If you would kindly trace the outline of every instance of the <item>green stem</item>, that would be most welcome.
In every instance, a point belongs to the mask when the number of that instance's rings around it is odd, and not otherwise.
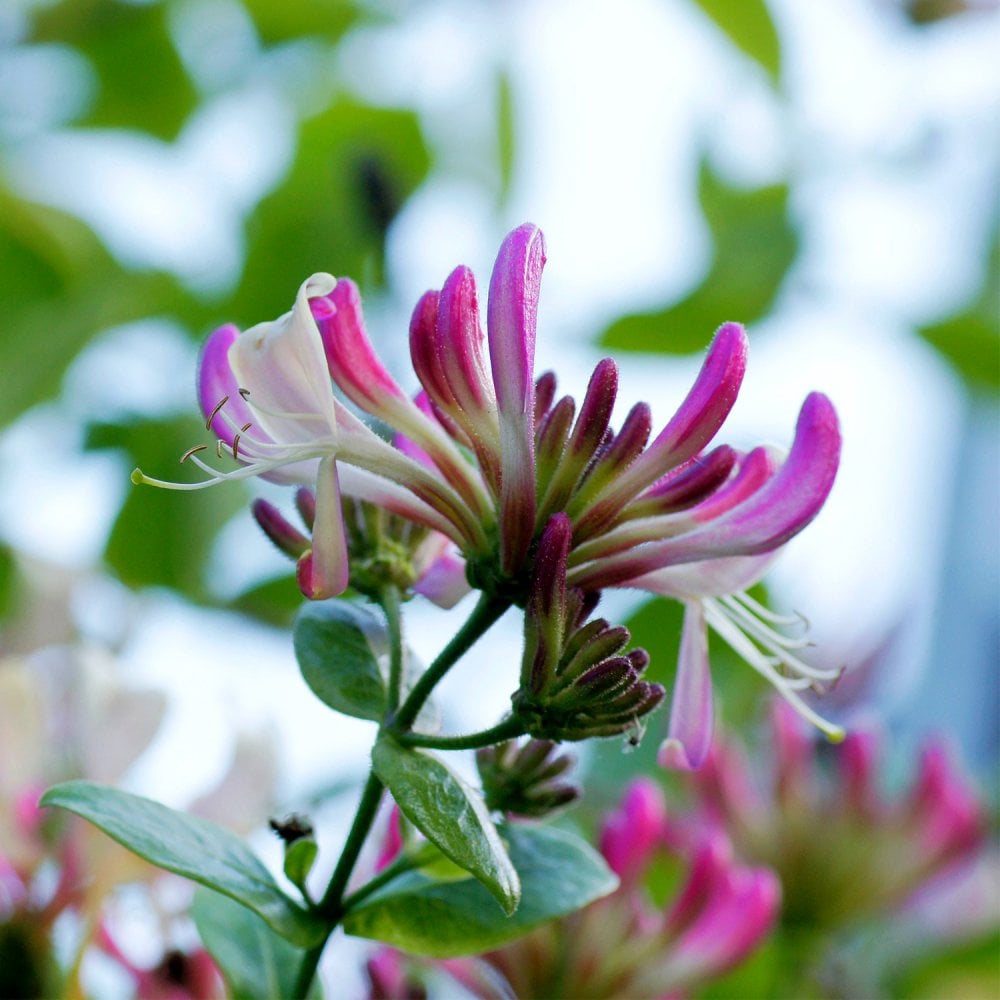
[[[295,997],[305,997],[312,983],[326,943],[344,915],[344,891],[375,817],[382,797],[383,787],[381,780],[371,771],[361,798],[346,844],[323,897],[315,911],[329,922],[322,940],[305,954],[297,978]],[[510,606],[510,601],[483,594],[467,621],[420,678],[400,707],[388,710],[383,729],[391,732],[398,739],[409,730],[433,689],[457,661],[503,614]],[[391,646],[389,699],[392,698],[393,677],[398,678],[397,691],[401,690],[403,657],[398,592],[390,597],[388,587],[383,596],[382,606],[386,614]]]
[[[317,912],[329,921],[326,933],[321,941],[305,954],[296,984],[295,997],[305,997],[310,987],[327,941],[339,922],[343,912],[343,894],[376,814],[382,797],[383,787],[381,780],[372,772],[369,776],[345,845],[324,896],[317,906]]]
[[[420,710],[435,687],[457,661],[510,607],[510,601],[504,598],[492,597],[484,593],[468,619],[440,654],[419,679],[400,708],[387,720],[386,728],[398,737],[412,726]]]
[[[342,907],[344,914],[348,913],[365,899],[386,884],[394,880],[399,876],[420,866],[419,861],[411,857],[399,857],[370,880],[343,900]]]
[[[525,732],[523,723],[515,717],[509,717],[489,729],[466,735],[445,736],[417,733],[410,731],[401,733],[395,736],[396,741],[407,746],[424,747],[443,750],[455,750],[474,749],[493,745],[520,736]]]
[[[397,709],[400,703],[403,680],[404,646],[402,637],[401,598],[399,588],[390,584],[383,589],[379,601],[386,618],[390,647],[389,678],[386,705],[386,715],[391,716]]]

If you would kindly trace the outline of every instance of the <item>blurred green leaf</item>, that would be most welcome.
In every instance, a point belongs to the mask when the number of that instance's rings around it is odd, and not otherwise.
[[[311,273],[325,270],[360,281],[382,282],[385,228],[402,203],[426,176],[430,161],[414,113],[371,108],[343,98],[302,126],[295,162],[279,188],[263,200],[248,224],[248,256],[241,283],[229,302],[221,307],[223,317],[244,326],[281,315],[290,308],[298,287]],[[371,171],[378,170],[381,202],[376,207],[372,201]]]
[[[118,0],[66,0],[35,14],[32,37],[35,42],[54,41],[74,47],[90,60],[98,76],[100,87],[95,104],[83,121],[85,125],[138,130],[168,140],[174,139],[197,104],[197,93],[182,64],[169,32],[166,3],[125,3]]]
[[[994,237],[985,271],[984,280],[977,297],[964,312],[936,324],[920,329],[919,333],[951,362],[969,386],[993,392],[1000,391],[1000,230]]]
[[[704,164],[700,176],[700,203],[714,242],[714,258],[705,280],[693,293],[678,303],[653,312],[626,316],[612,323],[600,339],[602,344],[613,349],[672,354],[691,353],[705,349],[714,331],[727,320],[750,324],[768,314],[798,249],[798,238],[788,218],[788,186],[778,185],[747,191],[728,187]]]
[[[766,70],[776,84],[779,80],[781,68],[781,52],[780,41],[766,3],[761,0],[697,0],[697,4],[739,49],[757,62]]]
[[[669,719],[669,703],[676,673],[683,619],[683,605],[678,601],[654,596],[624,622],[631,634],[633,647],[645,648],[650,656],[650,663],[644,675],[645,679],[662,684],[667,690],[668,708],[652,715],[639,748],[633,748],[618,740],[593,741],[585,787],[589,806],[607,808],[616,805],[626,784],[637,775],[663,773],[656,762],[659,746],[666,736]],[[709,651],[716,710],[716,722],[740,731],[755,722],[762,700],[770,695],[771,687],[725,643],[710,631]],[[760,584],[749,591],[759,601],[766,604],[766,592]]]
[[[173,278],[157,273],[129,273],[115,263],[92,231],[84,223],[58,211],[22,200],[0,189],[0,297],[4,310],[4,325],[0,340],[0,370],[4,371],[3,391],[0,395],[0,427],[31,406],[56,394],[64,371],[80,349],[92,336],[116,324],[159,313],[184,311],[186,298]]]
[[[470,787],[441,760],[430,752],[402,747],[388,737],[381,737],[372,751],[373,769],[389,790],[404,816],[449,858],[480,881],[508,915],[517,908],[520,895],[518,876],[479,793]]]
[[[500,73],[497,82],[497,146],[500,176],[500,185],[499,200],[502,205],[508,197],[513,177],[515,161],[515,132],[513,94],[510,78],[506,73]]]
[[[278,934],[303,947],[314,945],[324,937],[324,925],[287,897],[261,862],[245,843],[228,830],[202,818],[173,810],[155,801],[92,782],[77,780],[62,783],[49,789],[40,800],[40,806],[63,808],[84,818],[134,853],[159,867],[221,892],[257,913]]]
[[[349,716],[378,722],[383,718],[387,687],[372,644],[384,648],[387,642],[384,624],[368,611],[346,600],[304,603],[294,625],[294,641],[295,653],[304,679],[315,695],[328,706]]]
[[[514,825],[500,829],[523,887],[520,905],[511,917],[505,916],[493,903],[485,887],[476,880],[437,882],[420,871],[406,873],[366,899],[361,905],[348,913],[343,924],[347,933],[384,942],[413,953],[437,957],[451,957],[478,953],[497,947],[554,918],[569,914],[616,889],[617,879],[597,852],[575,834],[550,827]]]
[[[265,580],[250,587],[239,594],[229,602],[228,607],[265,622],[285,629],[290,627],[294,618],[302,604],[303,596],[297,585],[292,566],[287,574]]]
[[[936,1000],[943,997],[973,1000],[1000,995],[1000,931],[995,930],[970,940],[950,942],[930,943],[925,952],[914,957],[895,977],[887,994],[905,1000]]]
[[[262,42],[268,45],[313,36],[320,36],[332,41],[337,40],[358,21],[361,13],[357,5],[349,0],[259,0],[243,0],[243,4],[253,21]]]
[[[304,953],[277,934],[254,912],[225,896],[205,888],[196,891],[191,908],[191,914],[203,943],[220,968],[232,993],[233,1000],[272,1000],[276,997],[293,997],[296,978]],[[315,1000],[322,995],[317,978],[306,1000]]]
[[[12,548],[4,543],[0,543],[0,621],[7,617],[13,606],[16,594],[18,577],[17,565]]]
[[[225,523],[247,503],[245,489],[237,484],[225,484],[202,491],[180,492],[147,486],[130,486],[114,524],[104,555],[109,566],[129,587],[162,586],[172,588],[200,601],[207,598],[205,572],[214,538]],[[176,417],[162,420],[141,419],[131,423],[94,425],[89,430],[86,446],[90,449],[112,448],[124,450],[131,465],[138,465],[155,478],[196,480],[199,470],[178,465],[178,458],[193,445],[206,439],[205,425],[193,417]]]

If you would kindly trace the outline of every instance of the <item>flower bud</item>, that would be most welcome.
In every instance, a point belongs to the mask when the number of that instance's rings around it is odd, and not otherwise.
[[[559,780],[574,764],[575,760],[571,755],[555,753],[556,744],[548,740],[532,739],[520,744],[512,741],[477,750],[476,758],[486,802],[488,808],[517,816],[539,818],[566,806],[578,799],[581,791],[573,784]]]

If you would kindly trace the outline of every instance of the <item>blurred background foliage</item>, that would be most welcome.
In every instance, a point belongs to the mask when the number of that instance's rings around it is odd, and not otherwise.
[[[284,313],[302,279],[316,269],[354,276],[376,313],[396,295],[386,244],[413,195],[442,175],[456,177],[487,192],[499,234],[508,222],[515,177],[526,162],[518,62],[502,50],[486,73],[489,89],[475,98],[491,121],[486,134],[467,141],[417,106],[372,100],[372,86],[386,65],[367,66],[368,80],[351,76],[344,43],[361,31],[403,26],[421,16],[420,3],[334,0],[147,0],[68,0],[50,2],[11,3],[0,18],[0,223],[0,440],[54,409],[70,446],[85,455],[114,455],[124,477],[134,464],[170,477],[180,455],[204,436],[192,399],[148,405],[77,405],[67,373],[81,355],[141,321],[155,319],[194,350],[210,328],[228,320],[243,326]],[[239,259],[227,276],[155,265],[122,251],[88,212],[70,213],[55,196],[44,204],[12,165],[23,144],[50,133],[85,139],[114,151],[123,135],[163,161],[182,148],[206,109],[258,87],[282,105],[287,134],[275,135],[275,158],[235,200]],[[704,267],[684,287],[610,319],[594,339],[613,352],[690,355],[703,349],[708,333],[724,320],[763,321],[776,310],[807,240],[799,209],[816,163],[804,157],[784,177],[760,187],[730,179],[700,145],[686,154],[697,164],[690,195],[711,243]],[[100,569],[131,588],[165,588],[199,605],[224,606],[268,623],[287,624],[300,599],[288,571],[227,594],[211,584],[220,532],[242,510],[241,530],[251,531],[240,488],[184,495],[122,487],[107,516]],[[992,420],[1000,381],[1000,245],[994,237],[969,301],[937,321],[914,324],[914,332],[940,353]],[[749,60],[779,102],[792,100],[786,82],[787,43],[770,5],[760,0],[672,0],[716,29],[734,57]],[[894,996],[977,995],[974,990],[996,972],[981,942],[964,943],[892,972]],[[37,601],[34,559],[22,553],[10,510],[0,543],[0,650],[30,641],[19,624]],[[682,609],[658,600],[635,610],[628,622],[637,642],[652,652],[651,678],[669,685],[676,659]],[[761,684],[719,644],[711,649],[722,715],[729,724],[753,728],[760,715]],[[592,757],[589,809],[611,803],[629,776],[652,764],[660,733],[652,732],[636,753],[622,755],[619,744],[603,745]],[[897,31],[934,31],[991,6],[958,0],[887,1],[881,5]],[[711,996],[773,996],[780,940]],[[112,193],[121,180],[112,171],[91,180],[91,191]],[[505,4],[483,1],[475,16],[502,18]],[[182,388],[191,384],[190,369],[158,373]],[[223,138],[217,153],[238,163],[244,152]],[[952,995],[944,986],[965,976],[975,985]],[[398,331],[399,343],[381,344],[392,358],[406,334]],[[996,216],[996,200],[982,210]]]

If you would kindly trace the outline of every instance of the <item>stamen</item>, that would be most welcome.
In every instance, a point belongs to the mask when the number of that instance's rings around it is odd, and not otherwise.
[[[779,615],[756,600],[745,592],[740,592],[730,595],[733,599],[744,605],[747,609],[757,616],[775,625],[799,625],[807,630],[811,627],[808,618],[800,612],[794,612],[790,615]]]
[[[217,456],[220,460],[223,457],[222,450],[224,443],[221,439],[217,439],[216,444],[216,448]]]
[[[232,456],[234,460],[238,460],[238,447],[241,435],[238,432],[234,437],[232,445]]]
[[[238,388],[238,393],[246,402],[251,394],[249,389],[245,388]]]
[[[184,453],[179,460],[181,464],[185,463],[191,456],[200,451],[207,450],[208,446],[203,444],[202,445],[198,445],[191,448]]]
[[[206,421],[206,430],[210,430],[213,422],[215,418],[223,407],[228,401],[230,397],[227,393],[219,402],[208,417]]]
[[[241,432],[245,432],[252,426],[252,422],[248,421],[247,423],[243,425],[240,429]]]

